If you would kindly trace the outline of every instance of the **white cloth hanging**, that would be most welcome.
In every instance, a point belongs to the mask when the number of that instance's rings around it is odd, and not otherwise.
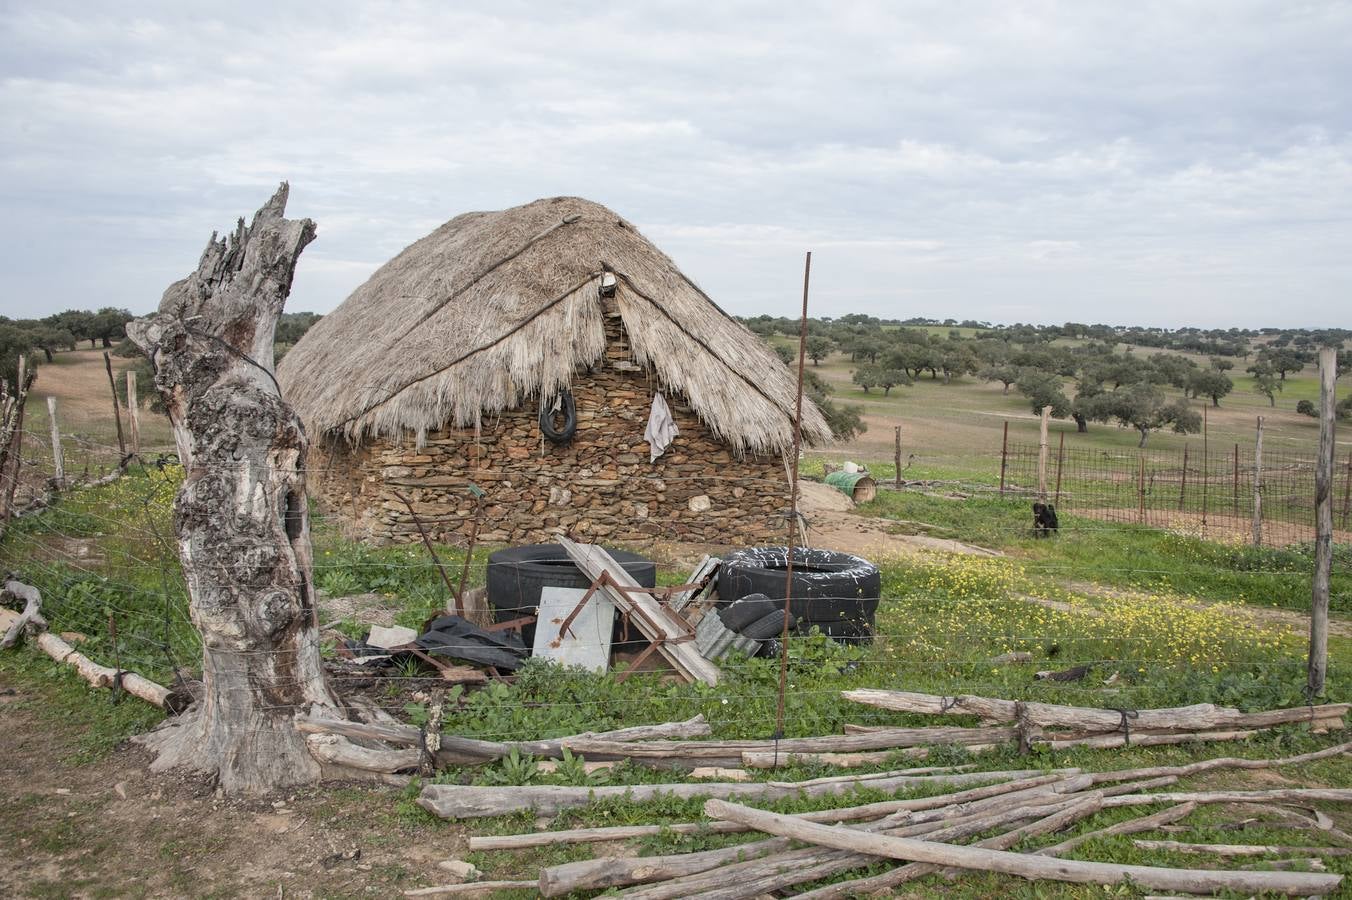
[[[672,417],[669,407],[662,393],[654,393],[650,415],[643,437],[650,445],[650,463],[663,454],[680,430]]]

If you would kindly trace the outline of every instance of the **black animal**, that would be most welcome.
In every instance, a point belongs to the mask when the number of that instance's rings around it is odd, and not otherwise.
[[[1040,501],[1033,503],[1034,529],[1035,537],[1043,538],[1048,537],[1060,527],[1054,505]]]

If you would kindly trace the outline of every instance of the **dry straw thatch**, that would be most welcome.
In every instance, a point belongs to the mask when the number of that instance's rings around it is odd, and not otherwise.
[[[447,426],[465,427],[569,386],[577,372],[600,361],[606,347],[599,283],[606,269],[617,275],[616,301],[637,363],[651,369],[664,389],[685,394],[692,408],[720,439],[738,451],[783,453],[791,447],[796,383],[790,371],[758,337],[725,313],[632,225],[601,205],[577,198],[551,198],[500,212],[476,212],[457,216],[389,261],[332,313],[321,319],[283,359],[278,374],[285,393],[313,434],[336,432],[355,442],[378,435],[396,438],[411,432],[421,444],[428,432]],[[803,400],[803,435],[808,444],[829,440],[829,428],[811,400]]]

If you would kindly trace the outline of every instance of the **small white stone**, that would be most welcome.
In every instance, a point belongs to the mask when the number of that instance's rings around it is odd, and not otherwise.
[[[710,498],[706,495],[698,495],[691,498],[688,503],[689,509],[694,512],[703,512],[711,509],[712,505]]]

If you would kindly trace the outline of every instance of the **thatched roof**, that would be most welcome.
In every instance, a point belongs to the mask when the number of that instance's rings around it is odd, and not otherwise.
[[[476,212],[457,216],[389,261],[334,311],[320,320],[284,358],[277,372],[285,394],[312,433],[337,432],[356,442],[370,435],[424,435],[444,425],[464,426],[570,385],[576,372],[603,357],[605,340],[599,288],[604,269],[617,275],[616,301],[637,363],[651,368],[663,389],[685,394],[692,408],[720,439],[740,451],[781,453],[791,447],[795,384],[791,372],[757,336],[726,314],[633,226],[603,206],[577,198],[550,198],[500,212]],[[804,399],[803,436],[809,444],[829,439],[829,430],[818,409]]]

